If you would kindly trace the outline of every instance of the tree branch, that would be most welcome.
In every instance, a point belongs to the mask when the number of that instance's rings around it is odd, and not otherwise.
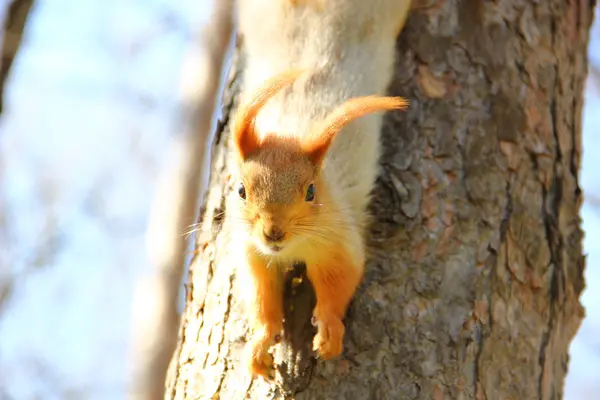
[[[232,7],[231,0],[214,1],[213,13],[203,30],[194,36],[196,40],[191,49],[185,62],[182,79],[183,121],[184,125],[171,144],[170,153],[158,183],[155,202],[152,208],[147,236],[148,254],[156,269],[155,274],[141,279],[134,295],[132,335],[134,371],[130,399],[163,399],[165,376],[176,343],[178,318],[177,301],[184,267],[186,243],[183,233],[195,221],[198,196],[204,188],[200,184],[207,162],[207,154],[212,118],[216,106],[224,59],[233,32]]]

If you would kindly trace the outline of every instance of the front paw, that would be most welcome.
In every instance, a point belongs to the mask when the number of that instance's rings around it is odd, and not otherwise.
[[[260,376],[267,380],[273,379],[274,375],[273,364],[273,357],[269,352],[270,347],[275,343],[276,334],[264,334],[264,333],[255,336],[252,341],[248,345],[248,361],[250,373],[254,376]]]
[[[315,321],[318,327],[318,331],[313,340],[313,350],[318,351],[319,355],[325,360],[329,360],[340,355],[343,349],[343,339],[345,331],[345,327],[340,319],[336,317],[331,317]]]
[[[273,366],[273,358],[271,354],[261,344],[256,344],[252,343],[250,346],[250,356],[249,367],[250,371],[253,376],[260,376],[267,380],[272,380],[274,375]]]

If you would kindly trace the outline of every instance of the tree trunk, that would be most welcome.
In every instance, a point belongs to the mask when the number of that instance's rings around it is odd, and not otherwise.
[[[250,379],[240,358],[248,333],[233,266],[221,261],[223,195],[231,189],[227,182],[229,166],[225,158],[230,113],[235,109],[244,52],[240,42],[224,98],[224,121],[219,125],[214,144],[211,182],[197,243],[198,256],[191,263],[186,306],[182,319],[179,342],[168,377],[166,399],[253,399],[290,398],[305,399],[561,399],[568,362],[568,349],[585,313],[578,299],[584,286],[582,244],[579,213],[582,197],[578,182],[581,148],[582,95],[587,71],[586,49],[594,5],[587,1],[564,0],[483,2],[479,0],[441,1],[439,7],[414,11],[398,41],[398,62],[390,93],[407,97],[411,102],[407,112],[388,114],[383,131],[385,153],[372,207],[376,222],[372,229],[366,276],[347,314],[344,356],[332,362],[315,361],[309,349],[314,329],[309,323],[315,298],[305,278],[299,286],[290,283],[286,297],[286,334],[275,358],[282,363],[276,385]],[[303,274],[301,265],[293,273]]]

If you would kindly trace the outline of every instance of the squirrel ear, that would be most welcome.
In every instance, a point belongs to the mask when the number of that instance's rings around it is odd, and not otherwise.
[[[371,96],[364,96],[351,99],[334,109],[317,127],[309,137],[303,144],[303,150],[311,159],[315,165],[321,165],[330,145],[337,134],[350,122],[355,119],[377,111],[382,111],[396,109],[405,109],[409,103],[406,99],[399,97]],[[365,134],[374,134],[371,132],[365,132]]]
[[[234,119],[233,128],[233,141],[237,151],[242,160],[244,160],[259,148],[261,144],[260,138],[256,130],[254,125],[257,114],[267,101],[283,88],[293,83],[304,70],[290,70],[279,74],[265,81],[250,100],[240,106]]]

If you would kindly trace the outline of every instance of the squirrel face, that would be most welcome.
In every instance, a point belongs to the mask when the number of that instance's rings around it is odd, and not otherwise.
[[[315,218],[318,214],[319,201],[323,198],[320,188],[319,169],[313,162],[309,156],[301,151],[299,146],[294,140],[268,137],[258,151],[239,164],[240,179],[234,189],[239,202],[239,216],[246,224],[250,238],[259,251],[267,255],[284,254],[286,249],[293,248],[295,243],[299,242],[315,223]]]

